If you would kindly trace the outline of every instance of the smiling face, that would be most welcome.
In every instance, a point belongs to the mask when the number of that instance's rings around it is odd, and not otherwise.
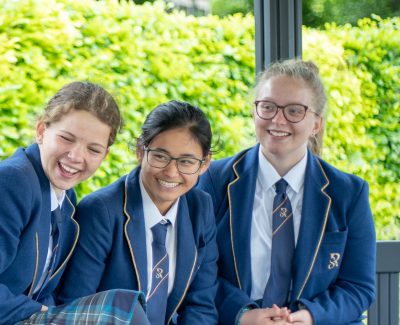
[[[86,111],[72,109],[58,121],[46,125],[42,122],[37,122],[36,133],[36,140],[39,146],[41,157],[42,166],[46,175],[57,193],[71,188],[92,175],[97,169],[108,152],[108,144],[111,128],[92,114]]]
[[[146,152],[141,147],[137,151],[138,159],[141,165],[141,179],[147,192],[163,216],[178,198],[194,187],[200,175],[205,172],[209,165],[210,157],[208,156],[204,159],[206,160],[195,174],[189,175],[180,173],[177,168],[176,161],[172,160],[167,167],[161,169],[150,166],[147,161]],[[165,131],[157,135],[150,143],[148,147],[153,150],[159,150],[175,158],[182,157],[190,157],[202,160],[204,157],[200,144],[186,128],[178,128]]]
[[[267,80],[260,88],[256,100],[269,100],[281,106],[292,104],[300,104],[308,106],[309,110],[303,120],[297,123],[291,123],[286,120],[281,109],[275,117],[269,120],[260,119],[254,111],[253,115],[255,126],[256,136],[261,145],[262,152],[267,159],[277,170],[282,175],[295,165],[305,154],[309,137],[318,132],[322,125],[322,118],[311,112],[313,105],[312,101],[314,94],[304,81],[286,76],[276,76]]]

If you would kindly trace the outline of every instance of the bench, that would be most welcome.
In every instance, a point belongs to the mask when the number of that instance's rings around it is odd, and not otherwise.
[[[368,325],[399,325],[399,284],[400,262],[400,241],[377,241],[377,248],[376,275],[376,300],[371,306],[368,311]]]

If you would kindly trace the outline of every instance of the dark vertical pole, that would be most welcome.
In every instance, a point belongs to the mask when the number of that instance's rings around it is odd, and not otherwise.
[[[302,41],[301,43],[302,34],[301,30],[302,26],[302,0],[254,0],[255,31],[256,53],[256,71],[257,73],[263,70],[265,66],[272,62],[279,60],[297,57],[301,57],[302,47]]]

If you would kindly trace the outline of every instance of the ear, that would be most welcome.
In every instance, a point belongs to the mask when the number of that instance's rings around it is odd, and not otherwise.
[[[208,168],[211,162],[211,160],[212,154],[210,153],[205,157],[204,162],[201,167],[199,173],[199,175],[202,175]]]
[[[46,126],[45,123],[41,122],[37,122],[36,127],[36,141],[38,144],[42,144],[45,130],[46,130]]]
[[[321,117],[316,118],[314,122],[313,134],[315,135],[317,134],[323,129],[324,125],[324,121],[323,117],[319,116]]]
[[[144,153],[143,146],[136,146],[136,153],[137,159],[139,164],[141,165],[144,157]]]

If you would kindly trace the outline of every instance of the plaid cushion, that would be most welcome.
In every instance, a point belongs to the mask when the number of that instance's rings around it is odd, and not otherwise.
[[[68,304],[52,307],[46,312],[40,312],[36,313],[26,320],[18,323],[18,325],[41,324],[51,324],[55,325],[74,324],[100,325],[135,324],[148,324],[145,314],[141,308],[145,309],[145,299],[143,293],[135,291],[119,289],[116,289],[97,293],[86,297],[77,299]]]

